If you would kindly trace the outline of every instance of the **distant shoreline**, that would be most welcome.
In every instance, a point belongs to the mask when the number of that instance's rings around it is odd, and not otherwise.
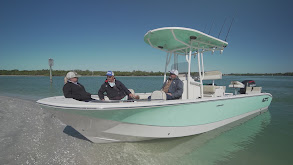
[[[15,77],[19,76],[26,77],[32,77],[30,76],[37,77],[50,77],[46,75],[0,75],[0,77],[8,76],[11,77]],[[147,76],[142,75],[144,76],[124,76],[118,75],[114,77],[163,77],[159,75],[160,76],[151,76],[153,75]],[[87,75],[80,75],[83,77],[107,77],[104,75],[93,75],[95,76]],[[64,76],[54,76],[54,75],[51,77],[66,77]]]
[[[46,70],[0,70],[0,76],[49,76],[49,71],[48,69]],[[143,71],[139,71],[133,70],[135,71],[114,71],[116,77],[117,76],[126,76],[133,77],[140,76],[138,77],[145,76],[163,76],[165,72],[157,72],[149,71],[151,72]],[[293,76],[293,72],[288,72],[284,73],[235,73],[223,74],[223,76]],[[79,74],[83,76],[105,76],[106,72],[107,71],[91,71],[87,70],[83,71],[84,70],[73,70],[75,71]],[[69,71],[67,70],[53,70],[53,76],[65,76]],[[192,71],[191,75],[194,73]]]

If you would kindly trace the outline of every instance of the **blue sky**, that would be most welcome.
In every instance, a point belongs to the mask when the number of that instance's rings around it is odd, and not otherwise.
[[[27,70],[48,69],[48,59],[52,57],[55,61],[53,69],[58,70],[72,70],[76,69],[87,70],[98,70],[102,71],[113,70],[130,71],[134,70],[153,71],[164,71],[165,53],[152,48],[144,42],[143,38],[146,32],[153,29],[174,26],[191,28],[209,33],[213,36],[217,37],[225,18],[228,18],[220,39],[225,39],[231,20],[235,19],[230,33],[227,40],[229,44],[222,54],[217,53],[213,55],[207,53],[204,57],[205,70],[220,70],[224,73],[262,73],[293,72],[292,58],[293,19],[292,2],[288,0],[268,0],[264,1],[250,0],[241,1],[229,0],[149,0],[145,1],[137,0],[114,0],[108,1],[85,0],[0,0],[0,69],[12,69]]]

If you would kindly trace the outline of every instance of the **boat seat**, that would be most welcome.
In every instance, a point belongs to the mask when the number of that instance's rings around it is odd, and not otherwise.
[[[220,97],[225,95],[226,86],[221,86],[207,85],[203,85],[203,91],[204,97]]]
[[[104,96],[104,100],[107,101],[111,100],[106,96]]]
[[[231,88],[243,88],[246,86],[244,84],[238,81],[231,81],[230,85],[228,86]]]
[[[211,85],[203,85],[203,91],[204,97],[213,97],[214,93],[215,95],[215,90],[216,90],[215,86]]]
[[[182,74],[178,74],[178,78],[182,81],[187,81],[188,78],[186,77],[188,77],[187,74],[183,73]],[[194,81],[190,83],[196,82],[194,83],[199,83],[195,81],[199,80],[196,78],[198,77],[192,77],[190,78]],[[200,86],[198,84],[194,84],[192,85],[197,85]]]
[[[128,89],[134,96],[135,94],[135,93],[133,89]]]
[[[182,74],[178,74],[178,78],[181,79],[186,79],[187,75],[184,73],[180,73]]]
[[[206,93],[214,93],[216,89],[215,86],[211,85],[203,85],[203,92]]]
[[[206,71],[204,74],[203,80],[217,80],[222,79],[222,72],[218,71]],[[195,80],[199,80],[199,76],[200,77],[198,72],[195,72],[194,75],[195,77],[194,78]]]
[[[235,90],[234,95],[237,95],[238,91],[237,92],[237,88],[243,88],[246,86],[244,84],[238,81],[231,81],[231,83],[229,85],[230,88],[234,88]]]
[[[246,93],[245,91],[246,94],[255,93],[261,93],[262,87],[246,87]]]
[[[153,100],[166,100],[166,93],[163,91],[154,91],[153,93],[152,91],[151,98]]]

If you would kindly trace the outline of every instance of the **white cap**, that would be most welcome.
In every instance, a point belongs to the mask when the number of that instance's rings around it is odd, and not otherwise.
[[[76,77],[81,77],[81,75],[79,75],[75,72],[71,72],[73,71],[69,72],[68,72],[66,76],[67,79],[70,79]]]
[[[170,72],[169,70],[170,74],[175,74],[177,77],[179,73],[178,70],[172,69]]]

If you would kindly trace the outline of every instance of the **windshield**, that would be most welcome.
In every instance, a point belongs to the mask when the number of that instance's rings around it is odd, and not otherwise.
[[[179,74],[188,74],[188,63],[186,62],[180,62],[178,63],[172,64],[170,70],[174,69],[178,70]],[[196,66],[193,62],[191,65],[191,77],[195,78],[198,77],[199,74],[198,73],[197,64]]]

